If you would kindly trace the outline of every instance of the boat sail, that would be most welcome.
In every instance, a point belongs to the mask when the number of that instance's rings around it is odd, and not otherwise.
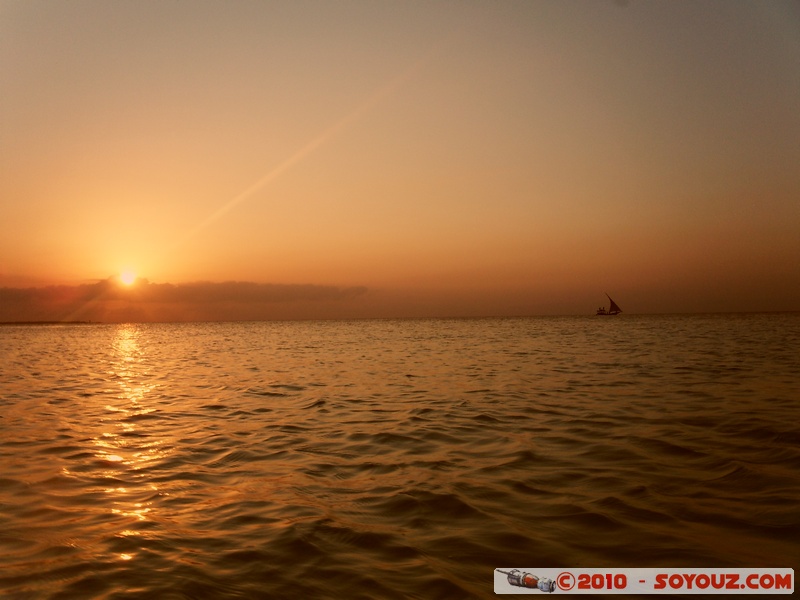
[[[600,316],[613,316],[618,314],[622,312],[618,305],[613,301],[607,293],[606,294],[610,302],[609,310],[604,309],[606,307],[602,307],[597,310],[596,314]]]

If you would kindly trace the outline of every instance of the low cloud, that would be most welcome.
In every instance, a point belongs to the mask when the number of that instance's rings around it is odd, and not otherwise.
[[[141,297],[142,301],[159,302],[232,302],[261,303],[344,300],[366,293],[366,287],[353,287],[345,288],[317,285],[261,284],[249,282],[226,282],[222,283],[198,282],[180,285],[144,283],[141,287]],[[127,291],[117,289],[118,294]]]
[[[140,279],[133,286],[124,287],[114,277],[94,283],[72,286],[51,286],[35,288],[0,288],[0,321],[10,322],[27,321],[95,321],[108,322],[141,321],[240,320],[295,318],[332,318],[349,316],[351,305],[368,292],[366,287],[343,287],[307,284],[262,284],[250,282],[199,282],[183,284],[159,284]]]

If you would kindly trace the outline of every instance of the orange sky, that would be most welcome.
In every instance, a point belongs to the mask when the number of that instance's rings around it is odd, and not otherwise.
[[[800,309],[800,9],[796,2],[509,1],[505,2],[141,2],[0,0],[0,288],[70,286],[74,297],[128,268],[150,282],[208,294],[210,287],[185,288],[193,282],[233,282],[363,290],[334,300],[291,300],[231,308],[195,299],[192,307],[140,299],[102,313],[120,319],[387,316],[592,313],[611,294],[627,313]],[[32,315],[13,308],[7,295],[0,321]]]

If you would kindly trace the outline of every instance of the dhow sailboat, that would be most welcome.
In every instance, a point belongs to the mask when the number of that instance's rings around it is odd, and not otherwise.
[[[610,301],[610,305],[608,310],[605,309],[605,307],[602,307],[597,310],[596,315],[601,316],[613,316],[623,312],[610,296],[606,293],[606,295]]]

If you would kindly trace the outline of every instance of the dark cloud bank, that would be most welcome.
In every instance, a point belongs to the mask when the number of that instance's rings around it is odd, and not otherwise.
[[[122,286],[114,277],[94,283],[72,286],[52,286],[37,288],[0,288],[0,322],[39,321],[92,321],[97,322],[247,320],[311,318],[346,318],[356,313],[359,301],[368,292],[365,287],[342,287],[318,285],[266,284],[243,282],[168,284],[156,284],[140,279],[131,287]]]

